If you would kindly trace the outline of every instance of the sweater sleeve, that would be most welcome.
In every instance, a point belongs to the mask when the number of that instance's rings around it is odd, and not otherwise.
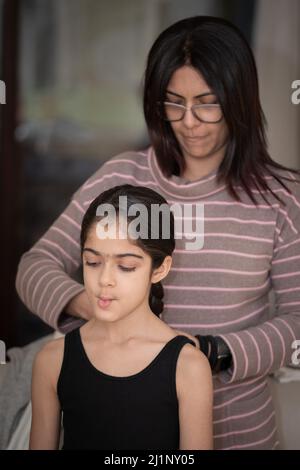
[[[71,201],[65,210],[36,244],[22,256],[18,268],[16,280],[16,289],[21,299],[30,311],[38,315],[41,319],[54,328],[64,333],[82,324],[84,320],[70,316],[64,312],[64,308],[72,298],[84,290],[84,286],[79,283],[72,278],[81,265],[80,235],[82,218],[90,202],[102,191],[107,189],[115,184],[115,179],[110,173],[105,163],[74,195]]]
[[[293,347],[293,342],[300,339],[300,224],[300,184],[294,183],[292,186],[293,194],[289,195],[287,191],[284,191],[285,199],[287,206],[279,211],[276,231],[274,237],[274,243],[273,256],[270,268],[270,281],[274,294],[275,304],[272,318],[262,324],[237,332],[220,335],[230,348],[233,358],[233,366],[226,371],[221,372],[219,376],[222,381],[230,383],[252,377],[265,375],[273,372],[283,366],[292,362],[292,356],[295,351]]]

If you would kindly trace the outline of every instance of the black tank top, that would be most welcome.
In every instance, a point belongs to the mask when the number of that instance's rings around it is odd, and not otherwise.
[[[126,377],[116,377],[108,375],[95,368],[89,360],[82,343],[79,328],[65,335],[64,357],[57,385],[57,391],[63,414],[64,442],[63,449],[94,449],[117,450],[179,449],[179,427],[178,404],[176,390],[176,364],[181,349],[186,343],[195,344],[185,336],[176,336],[167,343],[149,365],[139,373]]]

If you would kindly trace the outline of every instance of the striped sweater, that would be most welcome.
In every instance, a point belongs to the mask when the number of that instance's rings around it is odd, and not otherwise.
[[[165,306],[163,318],[170,326],[194,334],[218,334],[227,342],[233,355],[233,366],[230,370],[214,375],[214,445],[216,449],[272,449],[278,446],[274,408],[267,383],[267,375],[291,361],[293,340],[300,338],[300,184],[286,181],[293,194],[288,193],[273,177],[265,175],[272,189],[286,204],[279,202],[272,194],[268,194],[269,206],[258,192],[254,191],[258,203],[256,207],[240,186],[236,186],[242,202],[234,200],[223,183],[217,183],[217,170],[192,183],[174,175],[169,180],[162,175],[152,148],[142,152],[127,152],[110,159],[76,192],[67,208],[39,241],[21,259],[17,276],[17,290],[23,302],[46,322],[65,333],[79,325],[83,321],[67,315],[63,310],[67,303],[84,288],[71,278],[81,263],[79,240],[81,219],[90,202],[101,192],[111,187],[125,183],[146,186],[162,194],[170,204],[204,203],[204,247],[196,251],[185,250],[185,239],[177,239],[171,272],[163,282],[165,291]],[[275,308],[270,308],[270,292],[272,288],[275,298]]]

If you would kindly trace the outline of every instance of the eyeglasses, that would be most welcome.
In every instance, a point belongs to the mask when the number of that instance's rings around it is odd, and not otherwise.
[[[179,121],[183,119],[187,110],[191,110],[194,117],[202,122],[209,123],[217,123],[221,120],[223,116],[222,111],[220,104],[196,104],[189,107],[179,104],[166,101],[163,102],[165,115],[164,118],[166,121],[173,122]]]

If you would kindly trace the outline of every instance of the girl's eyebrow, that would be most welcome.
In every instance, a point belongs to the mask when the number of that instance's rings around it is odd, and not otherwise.
[[[193,99],[198,98],[209,95],[215,95],[215,93],[211,92],[206,92],[204,93],[203,93],[199,95],[192,97],[195,98]],[[174,95],[180,98],[185,99],[185,97],[178,94],[169,90],[166,90],[166,93]]]
[[[116,258],[132,257],[137,257],[135,258],[143,259],[143,256],[135,254],[136,253],[120,253],[112,255],[115,259]],[[95,250],[87,247],[83,249],[83,252],[88,251],[86,252],[90,252],[96,255],[97,256],[99,256],[103,255],[102,253]],[[107,256],[111,256],[111,255],[107,255]]]

